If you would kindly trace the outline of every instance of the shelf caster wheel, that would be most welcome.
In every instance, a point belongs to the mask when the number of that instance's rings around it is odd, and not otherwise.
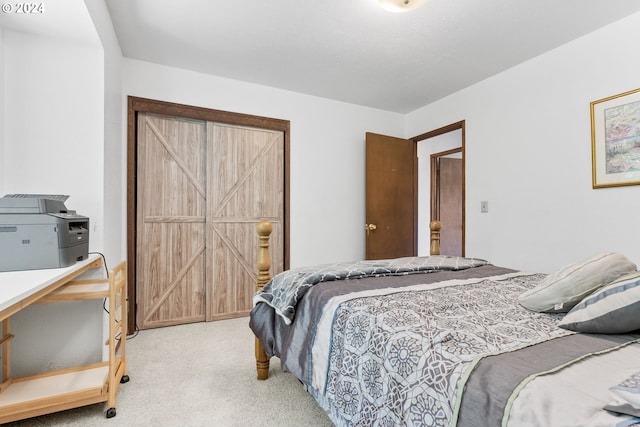
[[[130,379],[128,375],[123,375],[121,378],[120,383],[123,384],[129,382]]]
[[[116,416],[116,409],[114,408],[109,408],[106,412],[106,418],[112,418]]]

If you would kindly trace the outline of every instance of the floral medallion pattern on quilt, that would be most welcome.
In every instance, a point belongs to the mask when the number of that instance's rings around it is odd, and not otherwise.
[[[363,426],[377,425],[440,426],[451,425],[459,385],[467,367],[480,355],[494,354],[569,333],[556,327],[560,315],[539,314],[526,310],[516,303],[518,295],[534,286],[545,275],[527,275],[505,282],[485,280],[480,283],[354,299],[341,304],[335,314],[324,398],[331,403],[333,416],[338,425]]]

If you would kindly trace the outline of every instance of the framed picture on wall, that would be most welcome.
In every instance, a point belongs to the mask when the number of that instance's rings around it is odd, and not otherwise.
[[[592,149],[592,172],[593,188],[597,188],[634,185],[640,185],[640,89],[630,91],[595,101],[590,103],[591,119]]]

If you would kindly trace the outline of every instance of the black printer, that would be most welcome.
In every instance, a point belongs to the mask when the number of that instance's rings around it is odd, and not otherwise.
[[[66,267],[88,257],[89,229],[89,218],[78,215],[73,211],[66,208],[64,203],[69,196],[59,195],[13,194],[0,198],[0,271],[28,270]]]

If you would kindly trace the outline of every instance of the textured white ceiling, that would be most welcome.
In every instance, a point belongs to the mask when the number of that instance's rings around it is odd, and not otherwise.
[[[429,0],[417,10],[406,13],[392,13],[380,8],[375,0],[105,0],[124,56],[131,58],[402,113],[409,112],[640,10],[640,0]],[[45,13],[41,20],[61,31],[83,33],[91,22],[81,0],[44,0],[51,13]],[[0,17],[0,25],[12,28],[20,27],[14,15]],[[45,24],[22,18],[22,26],[31,23],[31,32],[42,32]]]

